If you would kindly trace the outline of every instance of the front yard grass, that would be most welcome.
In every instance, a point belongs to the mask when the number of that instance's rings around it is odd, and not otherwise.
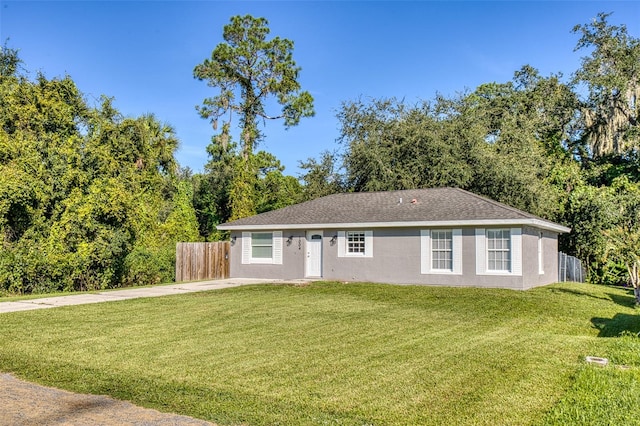
[[[0,315],[0,371],[11,372],[24,379],[78,392],[106,394],[141,405],[227,424],[269,425],[326,424],[353,425],[445,425],[607,424],[613,415],[618,424],[635,424],[632,414],[640,411],[638,336],[640,321],[627,290],[583,284],[561,284],[524,291],[317,282],[307,286],[281,285],[257,285],[200,293],[4,314]],[[586,355],[605,356],[629,368],[587,366],[583,360]],[[629,335],[617,338],[625,329]]]

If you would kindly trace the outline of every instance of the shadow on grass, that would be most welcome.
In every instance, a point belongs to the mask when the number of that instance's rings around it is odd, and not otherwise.
[[[622,295],[613,293],[607,293],[607,296],[615,303],[622,306],[632,308],[635,306],[635,299],[633,289],[629,289],[631,290],[626,290],[626,294]]]
[[[591,321],[594,327],[600,330],[598,337],[617,337],[624,331],[628,331],[635,334],[640,333],[640,316],[620,313],[618,313],[612,318],[605,318],[595,317],[591,319]]]
[[[555,292],[564,293],[577,296],[593,298],[593,299],[604,300],[608,301],[613,299],[611,299],[606,297],[598,296],[592,294],[588,292],[584,292],[577,290],[565,288],[555,288],[551,291]]]
[[[578,290],[565,288],[557,288],[552,291],[578,296],[591,298],[599,300],[612,301],[617,304],[629,308],[633,308],[635,305],[635,299],[633,289],[622,289],[626,292],[623,295],[614,293],[606,293],[606,297],[594,295],[587,292],[583,292]]]

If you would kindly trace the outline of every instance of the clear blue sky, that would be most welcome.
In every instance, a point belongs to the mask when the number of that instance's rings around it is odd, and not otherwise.
[[[200,118],[195,110],[205,97],[214,95],[213,89],[192,77],[193,68],[205,59],[222,39],[222,29],[231,16],[248,14],[268,18],[272,34],[295,41],[294,58],[301,68],[300,79],[303,88],[314,96],[316,116],[302,121],[299,126],[286,130],[277,122],[269,122],[264,129],[267,138],[259,148],[272,152],[286,167],[285,173],[298,176],[298,161],[318,156],[321,151],[338,149],[339,123],[335,116],[342,102],[361,98],[398,97],[411,102],[432,99],[436,93],[452,95],[488,82],[506,82],[525,63],[539,69],[543,75],[561,71],[567,77],[579,67],[581,52],[573,52],[578,36],[570,32],[574,25],[589,22],[599,12],[613,12],[610,23],[626,25],[633,36],[640,37],[640,2],[569,1],[565,2],[397,1],[193,1],[0,1],[0,43],[9,38],[9,46],[18,49],[27,69],[33,73],[43,71],[48,78],[70,75],[91,104],[95,104],[102,93],[115,98],[115,106],[127,117],[150,112],[174,127],[181,142],[177,157],[180,164],[201,172],[207,160],[206,148],[214,132],[208,121]]]

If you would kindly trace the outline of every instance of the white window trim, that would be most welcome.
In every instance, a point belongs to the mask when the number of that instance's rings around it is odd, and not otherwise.
[[[347,241],[346,232],[348,231],[337,231],[338,238],[337,242],[338,246],[338,257],[372,258],[373,256],[373,230],[351,230],[348,232],[364,232],[365,236],[365,253],[349,253],[347,249],[348,239]]]
[[[540,231],[538,235],[538,256],[539,274],[542,275],[544,274],[544,235],[542,231]]]
[[[438,231],[452,231],[452,270],[434,269],[432,267],[431,230],[420,230],[421,252],[421,274],[433,274],[456,275],[462,275],[462,229],[456,228],[458,229],[438,229]]]
[[[283,255],[282,254],[282,231],[272,231],[272,258],[253,258],[252,255],[252,243],[251,245],[252,232],[242,232],[242,264],[282,264]],[[266,232],[258,232],[262,234]]]
[[[522,276],[522,228],[490,228],[493,230],[506,229],[510,231],[510,251],[511,271],[497,271],[488,269],[487,240],[487,228],[476,228],[475,236],[476,246],[476,275]]]
[[[499,258],[500,260],[495,260],[496,265],[500,264],[501,267],[497,267],[491,268],[489,262],[487,265],[487,271],[500,274],[512,272],[512,267],[511,263],[512,259],[511,236],[511,229],[486,229],[487,239],[486,237],[487,243],[486,251],[488,258],[488,262],[491,254],[497,255],[500,254]],[[496,242],[505,240],[504,235],[508,235],[508,244],[506,248],[503,246],[499,248],[495,247],[491,250],[489,242],[493,239]],[[507,268],[503,268],[505,264],[509,266]],[[493,236],[489,235],[493,232]]]

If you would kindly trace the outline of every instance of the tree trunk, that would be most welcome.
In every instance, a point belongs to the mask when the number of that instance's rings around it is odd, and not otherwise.
[[[638,267],[640,262],[638,261],[634,261],[632,266],[629,270],[632,285],[634,289],[635,303],[640,306],[640,272]]]

